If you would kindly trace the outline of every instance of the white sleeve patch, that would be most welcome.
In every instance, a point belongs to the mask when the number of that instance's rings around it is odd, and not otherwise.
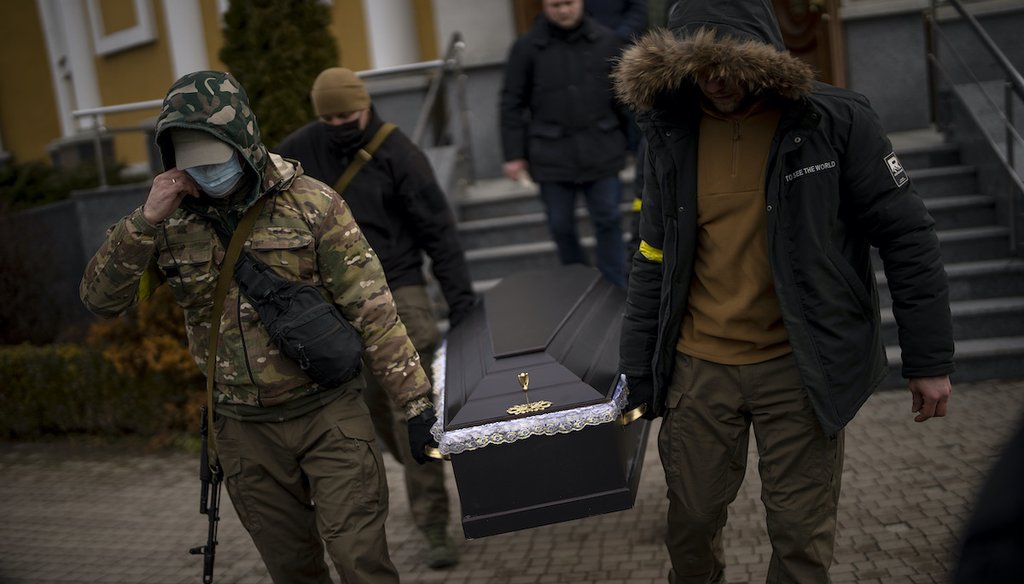
[[[895,153],[892,152],[884,158],[886,165],[897,187],[901,187],[909,181],[909,179],[903,167],[899,161]]]

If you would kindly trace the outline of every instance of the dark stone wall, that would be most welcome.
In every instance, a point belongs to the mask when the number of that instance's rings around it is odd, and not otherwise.
[[[0,343],[30,342],[38,344],[79,338],[93,318],[84,308],[79,298],[78,288],[86,264],[103,240],[107,228],[144,201],[150,187],[147,183],[76,192],[69,200],[0,217]]]

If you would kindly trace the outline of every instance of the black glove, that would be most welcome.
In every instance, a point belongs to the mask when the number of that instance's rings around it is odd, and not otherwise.
[[[449,315],[449,330],[453,329],[463,322],[468,315],[472,307],[470,307],[470,310],[464,310],[456,312],[452,311]]]
[[[458,306],[451,308],[448,319],[449,321],[449,329],[453,329],[466,319],[475,308],[480,301],[479,296],[471,298],[473,299],[468,302],[462,303]]]
[[[436,422],[435,408],[431,407],[412,418],[407,421],[409,441],[412,455],[419,464],[423,464],[433,459],[425,453],[425,447],[429,446],[436,448],[438,444],[431,434],[430,430]]]
[[[627,377],[626,381],[627,385],[628,393],[626,405],[624,411],[629,412],[646,403],[646,410],[642,417],[649,420],[655,419],[653,397],[653,381],[651,377]]]

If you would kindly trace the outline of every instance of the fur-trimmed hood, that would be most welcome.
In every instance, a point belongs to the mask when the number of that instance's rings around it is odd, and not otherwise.
[[[716,77],[739,81],[755,94],[771,95],[791,100],[809,94],[814,77],[811,67],[784,49],[781,34],[769,0],[752,0],[725,2],[718,0],[688,0],[677,3],[670,16],[669,29],[655,30],[642,37],[622,55],[612,75],[617,98],[637,111],[646,111],[654,108],[660,99],[683,90],[692,90],[698,77]]]

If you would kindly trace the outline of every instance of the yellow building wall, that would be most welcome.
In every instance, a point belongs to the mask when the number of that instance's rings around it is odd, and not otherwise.
[[[26,162],[48,158],[47,144],[62,135],[43,29],[34,1],[5,2],[0,24],[0,134],[4,150],[12,153],[15,162]]]
[[[199,0],[201,15],[204,25],[205,42],[206,42],[208,57],[208,63],[211,70],[226,70],[226,67],[219,57],[219,53],[224,41],[222,31],[223,22],[219,12],[217,0]]]
[[[362,0],[335,0],[332,4],[332,22],[329,28],[339,47],[341,65],[355,71],[362,71],[370,68],[369,43]],[[433,6],[433,0],[406,0],[413,12],[418,44],[420,61],[436,59],[438,55]]]
[[[439,58],[438,42],[434,20],[433,0],[412,0],[419,47],[419,60],[422,61],[434,60]]]
[[[4,3],[4,14],[0,21],[0,135],[4,149],[13,154],[16,161],[48,160],[47,145],[61,137],[60,117],[51,75],[44,33],[36,2],[28,0]],[[144,0],[149,3],[156,39],[115,53],[94,57],[101,104],[107,106],[161,99],[174,79],[162,3],[176,0]],[[331,4],[330,32],[338,44],[341,64],[359,72],[370,67],[369,46],[362,0],[334,0]],[[419,60],[438,59],[432,0],[407,0],[414,16],[420,52]],[[217,55],[223,44],[222,25],[217,0],[199,0],[210,69],[226,69]],[[98,4],[104,29],[107,34],[136,25],[137,17],[132,0],[99,0]],[[118,162],[131,164],[148,162],[148,137],[144,131],[115,134],[115,150]],[[107,115],[105,121],[107,128],[151,127],[159,111],[155,108],[145,111]]]
[[[332,21],[329,27],[330,32],[336,40],[339,51],[340,65],[355,71],[361,71],[369,68],[369,58],[368,39],[365,24],[365,17],[361,0],[335,0],[332,4]]]
[[[107,106],[159,99],[164,96],[170,83],[174,80],[162,7],[157,0],[145,0],[151,3],[151,12],[156,33],[154,41],[128,48],[120,52],[96,57],[95,64],[101,103]],[[117,161],[127,163],[139,163],[148,161],[149,136],[143,131],[116,133],[114,145]],[[104,29],[108,34],[136,24],[137,18],[132,0],[105,0],[99,3]],[[152,127],[159,112],[159,107],[147,110],[107,115],[105,121],[107,128],[141,127]]]

